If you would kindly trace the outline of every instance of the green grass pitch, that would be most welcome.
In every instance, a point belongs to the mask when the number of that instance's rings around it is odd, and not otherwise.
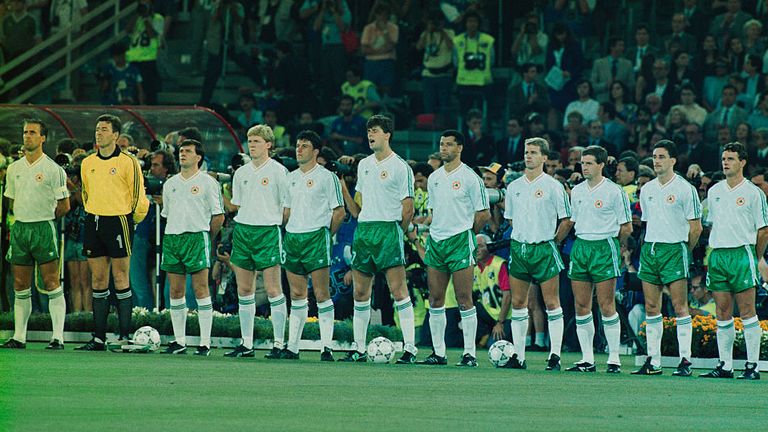
[[[598,374],[545,373],[545,353],[528,353],[528,371],[493,369],[485,352],[479,351],[480,368],[463,369],[452,366],[460,357],[458,349],[449,351],[449,366],[441,367],[367,364],[321,363],[317,352],[303,352],[300,362],[263,360],[264,351],[257,351],[256,359],[231,359],[222,357],[224,350],[216,349],[209,358],[152,354],[81,353],[72,351],[73,343],[63,352],[47,352],[42,344],[32,344],[24,351],[0,350],[0,431],[242,431],[305,431],[386,430],[401,431],[488,430],[587,431],[714,430],[763,430],[768,422],[768,388],[766,381],[752,382],[672,377],[668,368],[661,377],[630,377],[630,357],[624,357],[623,373],[617,377],[604,374],[605,356],[598,356]],[[564,354],[564,367],[579,359],[578,354]]]

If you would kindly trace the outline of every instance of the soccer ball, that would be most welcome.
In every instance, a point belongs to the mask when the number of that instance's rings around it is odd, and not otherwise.
[[[150,351],[156,351],[160,347],[161,341],[160,336],[157,330],[150,326],[144,326],[136,330],[133,337],[133,343],[137,345],[146,345],[150,347]]]
[[[492,344],[488,352],[488,356],[491,363],[496,367],[501,367],[505,366],[512,356],[515,354],[514,345],[508,341],[504,340],[500,340]]]
[[[395,352],[394,344],[388,339],[382,336],[381,336],[374,339],[368,344],[367,351],[369,361],[376,363],[389,363]]]

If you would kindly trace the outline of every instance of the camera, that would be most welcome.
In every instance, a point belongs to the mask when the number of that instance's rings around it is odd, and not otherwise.
[[[224,243],[220,243],[218,246],[217,253],[221,255],[230,254],[231,256],[233,246],[231,242],[226,242]]]
[[[156,139],[151,141],[150,146],[150,150],[151,152],[162,151],[170,151],[170,146],[166,143],[162,141]]]
[[[569,189],[572,189],[577,185],[581,183],[585,180],[583,177],[580,177],[573,181],[569,179],[565,182]]]
[[[146,175],[144,179],[145,189],[145,193],[148,195],[162,195],[163,185],[166,179],[159,179],[155,177],[146,177]]]
[[[487,196],[488,196],[489,204],[493,205],[504,201],[505,197],[506,189],[486,188]]]
[[[474,53],[465,53],[463,57],[464,59],[464,65],[466,70],[480,70],[485,69],[486,61],[486,56],[484,53],[476,52]]]
[[[208,174],[215,178],[219,183],[231,183],[233,175],[229,173],[224,173],[212,171],[209,171]]]
[[[338,176],[342,176],[347,175],[353,171],[350,166],[341,163],[335,160],[331,160],[326,163],[325,168]]]
[[[72,161],[72,157],[70,154],[66,153],[58,153],[54,158],[54,162],[58,165],[63,168],[65,168],[70,165]]]

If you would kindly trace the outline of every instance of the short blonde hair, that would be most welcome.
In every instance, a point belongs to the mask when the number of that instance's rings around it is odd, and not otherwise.
[[[550,147],[548,142],[545,138],[541,137],[533,137],[525,140],[524,145],[538,146],[540,148],[540,152],[544,155],[547,155]]]
[[[252,127],[247,131],[247,136],[257,136],[263,138],[267,142],[275,144],[275,136],[273,131],[271,127],[265,124],[260,124]]]

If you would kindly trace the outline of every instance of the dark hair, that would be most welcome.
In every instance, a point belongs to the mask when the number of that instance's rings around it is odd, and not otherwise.
[[[609,116],[610,119],[615,119],[617,115],[617,112],[615,106],[612,102],[604,102],[600,104],[603,110],[603,113]]]
[[[607,162],[608,154],[605,148],[595,145],[590,145],[582,151],[582,157],[586,155],[590,155],[594,157],[597,164],[604,164]]]
[[[745,145],[739,142],[732,142],[725,145],[723,151],[724,152],[728,151],[729,152],[733,152],[737,153],[740,161],[748,161],[748,153]]]
[[[39,125],[40,133],[41,136],[43,136],[47,137],[48,130],[47,126],[44,121],[38,118],[28,118],[23,120],[23,127],[29,124],[35,124]]]
[[[632,94],[629,90],[628,86],[621,80],[615,80],[610,83],[609,89],[609,101],[614,104],[614,100],[611,92],[613,85],[618,84],[622,88],[623,92],[623,101],[625,104],[631,102],[633,99]]]
[[[753,54],[749,54],[747,57],[746,61],[752,65],[758,72],[759,75],[762,72],[763,62],[762,58],[760,56]]]
[[[547,159],[555,161],[555,160],[559,161],[561,158],[560,152],[552,150],[547,153]]]
[[[484,118],[481,110],[474,108],[473,108],[469,110],[468,111],[466,115],[467,121],[478,118],[480,119]]]
[[[412,170],[414,174],[419,173],[426,177],[429,177],[433,172],[434,171],[432,167],[428,163],[424,162],[420,162],[415,164],[412,168]]]
[[[670,158],[678,158],[678,150],[676,145],[672,140],[662,139],[655,144],[653,148],[654,150],[658,148],[662,148],[667,150]]]
[[[109,114],[102,114],[97,119],[97,124],[100,122],[108,122],[111,124],[112,132],[115,133],[120,133],[122,128],[122,124],[120,119],[116,116]]]
[[[695,88],[692,84],[688,83],[685,83],[687,84],[683,84],[680,88],[680,92],[684,91],[685,90],[693,92],[695,96],[697,93]]]
[[[619,42],[623,42],[623,38],[619,37],[611,37],[610,39],[609,37],[608,44],[609,50],[614,48]]]
[[[352,72],[354,76],[358,77],[362,77],[362,71],[360,67],[360,66],[353,64],[354,65],[350,65],[347,69],[347,72]]]
[[[58,153],[66,153],[71,155],[75,149],[80,148],[80,144],[76,139],[70,138],[63,138],[57,142],[56,147]]]
[[[738,94],[738,92],[735,86],[731,84],[728,84],[724,85],[721,91],[721,95],[726,89],[730,89],[734,91],[734,93]]]
[[[635,33],[636,33],[640,30],[644,30],[647,32],[649,32],[648,25],[645,23],[640,23],[636,25],[635,29]]]
[[[324,147],[320,149],[320,151],[317,157],[321,157],[328,163],[335,161],[339,158],[339,156],[332,148],[328,147]]]
[[[355,99],[355,98],[348,94],[343,94],[340,98],[340,102],[341,102],[345,100],[350,100],[354,105]]]
[[[366,129],[371,129],[377,126],[381,128],[384,133],[394,134],[394,123],[393,119],[387,116],[378,114],[370,117],[367,122]]]
[[[166,150],[159,150],[151,153],[150,159],[157,156],[161,156],[163,160],[162,163],[163,167],[167,170],[168,175],[175,174],[177,172],[176,165],[173,154]]]
[[[190,140],[194,140],[202,143],[202,135],[200,131],[197,127],[187,127],[178,131],[178,135]]]
[[[275,46],[278,52],[281,52],[285,54],[290,54],[293,52],[293,48],[291,43],[289,41],[285,40],[280,40],[276,42]]]
[[[322,140],[319,135],[315,132],[311,130],[304,130],[299,132],[296,138],[297,142],[301,140],[308,141],[312,144],[313,149],[318,150],[322,149],[323,145]]]
[[[193,139],[186,139],[179,144],[179,150],[183,147],[194,146],[195,151],[196,155],[202,156],[198,163],[198,168],[201,168],[205,156],[205,152],[201,142]],[[164,163],[165,161],[165,155],[164,157]]]
[[[626,157],[619,160],[618,163],[624,163],[626,170],[635,173],[635,176],[637,176],[639,165],[638,161],[634,158],[630,157]]]
[[[473,10],[468,10],[464,15],[464,23],[466,24],[467,21],[471,18],[476,18],[480,24],[482,22],[482,18],[480,14],[477,12]]]
[[[537,72],[539,72],[539,67],[537,64],[529,62],[525,62],[527,63],[523,63],[519,68],[519,72],[522,74],[528,72],[530,68],[536,68]]]
[[[441,137],[453,137],[457,143],[458,145],[462,145],[462,147],[465,143],[465,138],[463,134],[459,131],[457,130],[450,129],[442,132]]]
[[[122,42],[119,42],[112,45],[111,50],[111,56],[121,55],[126,53],[128,49],[128,47],[126,43]]]
[[[588,96],[592,98],[593,92],[593,88],[592,84],[588,79],[582,78],[577,81],[575,87],[579,87],[582,84],[587,84],[589,89]]]

